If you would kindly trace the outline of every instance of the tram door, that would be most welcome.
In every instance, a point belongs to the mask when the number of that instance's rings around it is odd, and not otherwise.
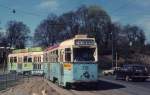
[[[18,66],[18,70],[19,72],[22,71],[22,63],[19,63]]]
[[[49,80],[50,78],[50,63],[48,61],[47,66],[48,67],[47,70],[48,75],[47,76]]]
[[[60,59],[59,57],[60,63],[60,72],[61,76],[60,78],[61,84],[63,82],[64,72],[63,59],[63,55],[64,53],[63,52],[65,51],[61,50],[60,51],[59,55],[60,53]]]

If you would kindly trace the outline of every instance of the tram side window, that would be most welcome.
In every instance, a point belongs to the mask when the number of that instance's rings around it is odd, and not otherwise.
[[[38,62],[41,62],[41,57],[38,57]]]
[[[36,69],[37,67],[37,65],[35,64],[33,64],[33,69]]]
[[[16,64],[17,60],[17,57],[14,57],[14,61]]]
[[[37,64],[33,64],[33,69],[37,69]]]
[[[44,62],[47,62],[48,60],[47,56],[48,56],[46,52],[44,55]]]
[[[13,63],[13,57],[10,57],[10,63]]]
[[[22,57],[18,57],[18,62],[22,62]]]
[[[41,62],[41,57],[39,56],[35,56],[34,58],[34,62]]]
[[[58,62],[58,50],[56,50],[55,53],[56,53],[55,56],[55,61]]]
[[[48,54],[46,52],[45,62],[48,62]]]
[[[54,62],[54,51],[52,51],[51,54],[51,59],[50,57],[51,60],[49,61]]]
[[[28,62],[32,62],[32,57],[28,57]]]
[[[41,64],[38,64],[38,69],[41,69]]]
[[[71,49],[69,48],[65,48],[65,61],[71,61]]]
[[[34,64],[33,67],[35,69],[41,69],[41,64]]]
[[[34,60],[34,62],[37,62],[37,57],[35,55]]]
[[[29,61],[27,60],[27,56],[24,56],[24,62],[25,62]]]
[[[60,53],[60,61],[63,62],[63,50],[61,50]]]
[[[51,58],[52,59],[51,53],[50,51],[47,55],[48,60],[47,58],[48,62],[52,62]]]

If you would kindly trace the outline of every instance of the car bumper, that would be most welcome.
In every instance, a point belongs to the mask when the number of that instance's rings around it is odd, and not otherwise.
[[[144,79],[150,78],[150,76],[132,76],[132,78],[146,78]]]

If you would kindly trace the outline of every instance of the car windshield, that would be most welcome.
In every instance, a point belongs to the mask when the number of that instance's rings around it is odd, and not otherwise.
[[[134,69],[139,70],[144,70],[146,68],[143,66],[133,66]]]
[[[74,61],[95,61],[94,55],[95,49],[96,48],[74,48],[73,51],[74,57]]]

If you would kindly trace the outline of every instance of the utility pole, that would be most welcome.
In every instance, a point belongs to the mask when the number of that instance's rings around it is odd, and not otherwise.
[[[111,28],[112,32],[111,31],[112,37],[112,69],[114,65],[114,26],[112,24]]]
[[[118,66],[118,61],[117,63],[118,55],[116,50],[116,69]]]
[[[114,61],[114,42],[113,31],[112,33],[112,67],[113,69]]]
[[[115,26],[113,25],[112,24],[111,29],[112,33],[111,31],[112,37],[112,69],[114,67],[114,63],[116,66],[117,62],[116,64],[117,60],[117,49],[116,45],[117,47],[116,42],[117,44],[116,36],[116,32],[117,30]]]

